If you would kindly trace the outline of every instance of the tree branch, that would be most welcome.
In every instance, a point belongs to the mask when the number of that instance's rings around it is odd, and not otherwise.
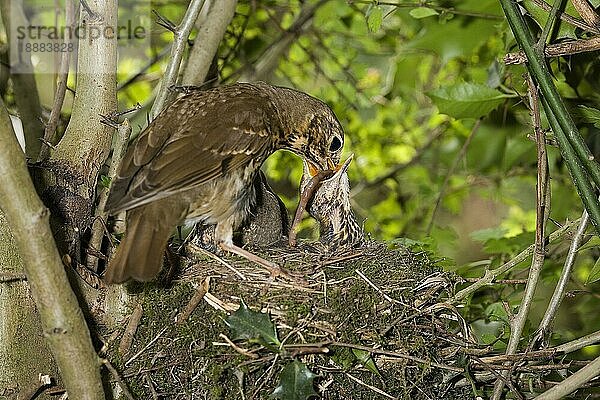
[[[596,36],[589,39],[580,39],[567,42],[550,44],[546,46],[544,53],[547,58],[564,56],[587,52],[595,51],[600,49],[600,36]],[[527,62],[527,58],[524,52],[521,51],[513,53],[509,53],[502,59],[506,65],[521,64]]]
[[[24,127],[26,148],[26,154],[29,159],[36,160],[41,148],[41,142],[39,139],[43,136],[44,127],[42,121],[42,111],[36,82],[29,52],[23,52],[18,64],[11,64],[11,69],[13,69],[11,76],[16,105]],[[0,10],[8,39],[10,44],[16,46],[10,36],[11,30],[10,25],[23,26],[28,26],[27,20],[23,11],[21,2],[2,1],[0,4]],[[17,59],[10,62],[16,63]]]
[[[4,104],[0,102],[0,140],[3,144],[0,148],[0,170],[7,172],[0,174],[0,205],[11,227],[21,255],[28,280],[41,317],[43,329],[55,359],[59,367],[69,395],[75,399],[104,399],[98,360],[92,344],[89,332],[75,296],[71,289],[60,257],[52,239],[52,233],[48,224],[49,212],[38,198],[27,169],[26,164],[14,135],[9,117]]]
[[[545,144],[545,137],[541,127],[541,121],[538,92],[532,80],[528,78],[528,92],[534,130],[536,137],[537,168],[536,203],[536,233],[532,261],[523,297],[517,315],[510,319],[510,325],[511,331],[505,355],[511,355],[516,353],[534,296],[545,259],[545,228],[548,215],[547,208],[549,208],[549,179],[548,162]],[[495,384],[492,399],[496,400],[500,398],[504,387],[512,372],[512,368],[502,372],[503,379],[498,379]],[[550,19],[546,25],[547,31],[551,25]],[[543,46],[544,35],[539,39]],[[513,363],[509,362],[505,364],[512,367]]]
[[[233,18],[238,0],[220,0],[213,2],[203,25],[199,28],[199,32],[194,41],[194,45],[191,50],[187,64],[183,74],[182,85],[201,85],[205,80],[214,57],[222,40],[228,26]]]
[[[184,51],[187,45],[188,38],[196,20],[204,4],[205,0],[192,0],[179,26],[174,31],[175,38],[171,48],[170,56],[170,60],[168,64],[164,75],[159,85],[157,95],[152,107],[150,114],[151,119],[154,119],[170,101],[173,94],[170,89],[176,83]]]

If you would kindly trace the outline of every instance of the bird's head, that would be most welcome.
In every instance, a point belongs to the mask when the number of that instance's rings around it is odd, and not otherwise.
[[[352,154],[346,161],[334,168],[334,174],[326,179],[322,180],[312,199],[307,206],[307,212],[322,224],[329,224],[338,219],[344,214],[351,212],[350,203],[350,187],[347,170],[353,158]],[[300,190],[302,194],[311,180],[315,173],[309,163],[305,160],[303,164],[303,173],[300,185]]]
[[[299,155],[308,162],[310,168],[317,171],[333,170],[339,162],[344,143],[344,131],[336,116],[329,106],[320,100],[302,92],[286,88],[277,88],[278,92],[274,100],[281,110],[286,110],[280,116],[283,129],[281,140],[281,146]]]

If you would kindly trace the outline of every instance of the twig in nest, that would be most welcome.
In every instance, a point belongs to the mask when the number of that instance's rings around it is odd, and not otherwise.
[[[354,271],[370,286],[382,295],[384,299],[391,303],[395,304],[400,303],[390,297],[385,293],[370,280],[358,269]]]
[[[136,359],[148,349],[171,327],[169,326],[168,326],[164,328],[142,349],[128,360],[125,363],[125,367],[129,366],[132,362]]]
[[[254,359],[258,359],[259,357],[258,355],[251,352],[238,346],[229,339],[225,334],[221,333],[218,335],[233,349],[237,352],[247,357]]]
[[[238,270],[228,263],[223,259],[212,253],[192,243],[188,243],[186,246],[192,250],[192,251],[201,253],[210,257],[217,261],[223,265],[234,273],[243,280],[247,280],[244,274],[243,274]]]
[[[210,277],[207,277],[196,289],[196,291],[191,299],[183,310],[176,316],[175,320],[177,325],[182,325],[191,315],[200,303],[204,297],[208,292],[210,281]]]
[[[345,373],[346,376],[359,384],[364,386],[381,395],[388,398],[394,400],[398,398],[396,397],[391,395],[381,389],[378,388],[374,386],[368,384],[348,373]]]
[[[143,312],[142,304],[138,303],[135,308],[130,317],[127,325],[124,332],[118,348],[119,354],[124,355],[128,353],[131,347],[132,343],[134,337],[140,322]]]

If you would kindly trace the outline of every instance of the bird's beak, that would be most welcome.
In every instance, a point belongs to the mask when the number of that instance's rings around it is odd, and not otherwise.
[[[343,164],[336,165],[331,158],[326,158],[326,163],[327,167],[324,169],[315,163],[310,160],[306,159],[306,163],[308,167],[308,170],[310,177],[314,177],[319,171],[328,170],[332,171],[336,173],[342,169],[344,173],[351,162],[354,155],[352,153]]]

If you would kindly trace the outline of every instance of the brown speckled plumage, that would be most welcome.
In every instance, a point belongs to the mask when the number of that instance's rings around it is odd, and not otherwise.
[[[106,210],[112,213],[128,210],[126,234],[105,274],[105,281],[112,283],[124,282],[130,278],[142,281],[150,280],[158,274],[168,239],[175,226],[186,220],[216,224],[215,241],[231,244],[233,231],[244,222],[255,200],[255,190],[252,183],[261,165],[270,154],[279,149],[286,149],[302,156],[317,169],[325,169],[338,162],[343,143],[343,130],[330,108],[322,102],[304,93],[259,82],[234,84],[204,91],[192,90],[176,100],[149,125],[129,148],[119,173],[112,185]]]

